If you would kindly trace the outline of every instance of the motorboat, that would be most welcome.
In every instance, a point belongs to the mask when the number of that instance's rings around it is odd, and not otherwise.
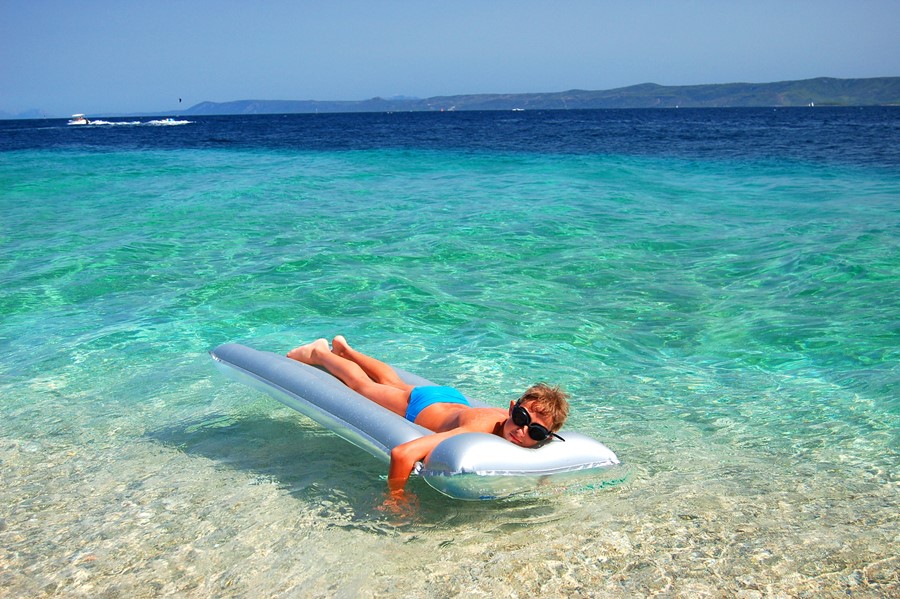
[[[86,125],[91,124],[89,120],[85,118],[85,114],[74,114],[70,120],[68,121],[68,125]]]

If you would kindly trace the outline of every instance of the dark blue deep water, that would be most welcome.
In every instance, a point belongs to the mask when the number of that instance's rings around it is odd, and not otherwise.
[[[394,149],[485,152],[625,155],[717,160],[769,158],[819,162],[835,162],[896,168],[900,162],[900,107],[821,107],[817,108],[767,108],[489,112],[396,113],[255,115],[212,117],[190,117],[191,127],[142,127],[60,127],[63,121],[0,121],[0,151],[27,149],[89,149],[113,151],[127,149],[201,149],[230,148],[306,151],[334,151]]]

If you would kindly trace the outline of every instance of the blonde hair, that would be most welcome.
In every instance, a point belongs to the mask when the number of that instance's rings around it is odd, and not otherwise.
[[[543,416],[550,421],[550,430],[554,432],[559,430],[565,422],[569,411],[568,396],[559,386],[551,386],[545,383],[538,383],[528,388],[519,399],[518,403],[528,402],[527,409]]]

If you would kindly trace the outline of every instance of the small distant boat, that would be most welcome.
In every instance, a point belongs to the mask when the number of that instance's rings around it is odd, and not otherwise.
[[[89,120],[85,118],[85,114],[74,114],[70,120],[68,121],[68,125],[87,125],[91,124]]]

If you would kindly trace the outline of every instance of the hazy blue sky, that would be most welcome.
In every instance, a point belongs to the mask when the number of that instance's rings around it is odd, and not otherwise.
[[[599,90],[650,82],[666,85],[736,82],[763,82],[828,76],[846,78],[900,75],[900,0],[331,0],[0,0],[0,111],[16,113],[35,108],[50,114],[168,111],[207,100],[272,99],[358,100],[374,97],[565,91],[572,88]]]

